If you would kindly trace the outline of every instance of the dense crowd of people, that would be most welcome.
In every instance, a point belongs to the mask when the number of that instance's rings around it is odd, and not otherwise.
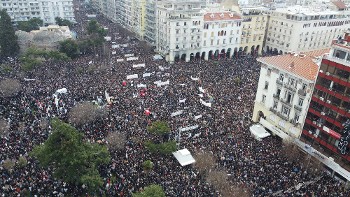
[[[7,160],[18,162],[18,157],[25,157],[28,161],[24,167],[15,166],[14,170],[7,170],[0,164],[0,196],[22,196],[25,192],[33,196],[81,196],[88,195],[85,187],[71,185],[53,178],[51,169],[42,168],[29,154],[34,146],[44,142],[52,131],[49,122],[54,116],[68,122],[70,110],[79,102],[103,99],[106,105],[105,91],[114,98],[106,118],[78,127],[85,135],[86,140],[91,142],[104,141],[109,132],[122,132],[128,137],[124,149],[111,152],[111,163],[107,166],[101,167],[100,172],[104,180],[104,186],[94,196],[128,196],[144,187],[154,183],[162,186],[167,196],[219,196],[218,192],[200,176],[197,170],[190,165],[182,167],[173,156],[164,156],[150,153],[144,146],[143,142],[150,137],[145,127],[156,120],[163,120],[169,123],[172,132],[170,138],[178,140],[179,148],[186,148],[193,152],[200,151],[212,153],[216,158],[218,168],[226,169],[231,181],[249,189],[251,196],[278,196],[350,196],[349,192],[341,181],[333,179],[326,173],[312,174],[302,165],[288,160],[281,152],[282,142],[278,137],[270,137],[258,142],[250,136],[249,127],[251,120],[260,67],[255,57],[249,55],[239,57],[205,61],[193,60],[186,62],[180,61],[170,65],[163,60],[155,60],[151,51],[140,47],[139,42],[119,33],[117,26],[98,14],[97,21],[106,28],[113,42],[107,42],[108,52],[114,55],[83,55],[68,62],[46,62],[44,66],[27,75],[20,72],[20,63],[12,61],[13,71],[1,74],[1,78],[12,78],[20,80],[23,87],[17,96],[0,98],[0,115],[8,130],[2,132],[0,144],[0,161],[2,165]],[[84,37],[87,20],[86,14],[95,13],[79,2],[75,2],[78,25],[73,28],[79,37]],[[147,173],[143,170],[142,163],[146,160],[154,161],[154,169]],[[54,92],[65,87],[69,92],[58,95],[59,102],[55,102]],[[126,51],[139,59],[134,61],[126,61],[125,55]],[[198,125],[197,129],[179,132],[179,128]],[[158,85],[153,82],[168,80],[170,84]],[[138,78],[126,80],[127,75],[138,74]],[[145,67],[133,68],[134,64],[144,63]],[[182,114],[171,116],[171,114],[181,110]],[[302,186],[295,188],[299,183],[307,183]],[[150,77],[142,77],[146,73],[150,73]],[[128,46],[111,47],[115,44]],[[145,114],[145,110],[149,110],[151,115]],[[148,87],[138,87],[141,83]],[[211,106],[203,105],[200,99],[205,103]]]

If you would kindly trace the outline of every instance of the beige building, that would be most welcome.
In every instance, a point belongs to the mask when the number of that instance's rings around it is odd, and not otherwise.
[[[242,27],[242,31],[239,51],[243,51],[244,53],[257,54],[257,53],[260,55],[262,51],[263,47],[265,34],[267,25],[268,17],[263,12],[264,8],[262,7],[253,7],[249,8],[241,8],[241,12],[243,17]]]

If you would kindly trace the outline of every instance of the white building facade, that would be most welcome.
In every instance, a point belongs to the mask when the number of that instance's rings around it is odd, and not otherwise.
[[[13,0],[11,1],[2,1],[0,4],[0,9],[5,9],[11,18],[13,22],[22,21],[26,21],[32,18],[39,18],[43,20],[44,24],[55,24],[55,18],[58,17],[69,20],[75,23],[74,13],[73,0],[39,0],[35,1],[31,0]]]
[[[300,138],[300,137],[307,113],[315,82],[321,61],[319,57],[330,50],[320,50],[302,54],[295,53],[276,56],[259,58],[258,61],[262,63],[261,68],[259,81],[256,96],[252,121],[259,122],[266,128],[283,139],[288,140],[292,138]]]
[[[348,12],[324,9],[324,8],[313,9],[310,7],[293,6],[295,7],[279,8],[270,12],[270,17],[268,22],[268,26],[265,44],[265,51],[273,52],[276,54],[281,54],[289,52],[303,52],[329,48],[333,39],[343,35],[344,31],[350,27],[350,20]]]

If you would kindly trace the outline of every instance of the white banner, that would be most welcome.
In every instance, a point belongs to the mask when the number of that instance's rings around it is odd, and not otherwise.
[[[138,57],[129,57],[125,60],[130,61],[138,60]]]
[[[183,114],[183,110],[178,110],[180,111],[177,111],[173,113],[171,113],[171,117],[177,116]]]
[[[197,115],[199,116],[194,116],[194,120],[198,120],[198,119],[202,118],[202,115]]]
[[[131,75],[127,75],[127,79],[133,79],[138,78],[138,74],[135,74]]]
[[[155,84],[159,87],[163,86],[164,85],[169,85],[170,83],[170,81],[168,80],[164,82],[160,81],[157,81],[153,83]]]
[[[147,85],[145,84],[137,84],[137,88],[147,88]]]
[[[24,78],[24,81],[35,81],[37,79],[32,79]]]
[[[166,70],[163,68],[165,67],[160,66],[159,65],[159,69],[162,71]]]
[[[115,55],[116,53],[116,51],[112,51],[112,55]]]
[[[151,73],[144,73],[143,76],[143,78],[148,77],[152,76],[151,75]]]
[[[117,59],[117,62],[123,62],[125,60],[123,59]]]
[[[119,45],[112,45],[112,49],[120,48],[119,47]]]
[[[199,128],[199,125],[195,125],[191,126],[180,128],[179,129],[181,132],[193,130]]]
[[[143,64],[135,64],[134,63],[133,68],[142,68],[143,67],[144,68],[145,67],[145,63],[141,63]]]
[[[200,102],[204,105],[208,107],[211,107],[211,103],[207,103],[201,99],[200,98]]]
[[[200,78],[195,78],[191,76],[191,79],[195,81],[198,81],[199,79]]]
[[[205,90],[201,87],[199,87],[199,91],[203,93],[205,93]]]
[[[202,94],[198,94],[199,97],[203,98],[205,96]]]
[[[135,55],[133,54],[124,54],[124,57],[133,57]]]
[[[179,99],[179,103],[185,103],[186,99],[187,98],[183,99]]]

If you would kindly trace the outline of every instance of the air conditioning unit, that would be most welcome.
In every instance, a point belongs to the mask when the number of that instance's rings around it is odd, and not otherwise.
[[[320,114],[324,116],[326,114],[324,112],[320,112],[322,113]]]
[[[322,97],[319,98],[321,99],[319,100],[324,101],[324,98]]]
[[[331,74],[328,72],[326,72],[327,77],[329,75]]]
[[[325,101],[329,104],[331,104],[331,101],[329,100]]]

